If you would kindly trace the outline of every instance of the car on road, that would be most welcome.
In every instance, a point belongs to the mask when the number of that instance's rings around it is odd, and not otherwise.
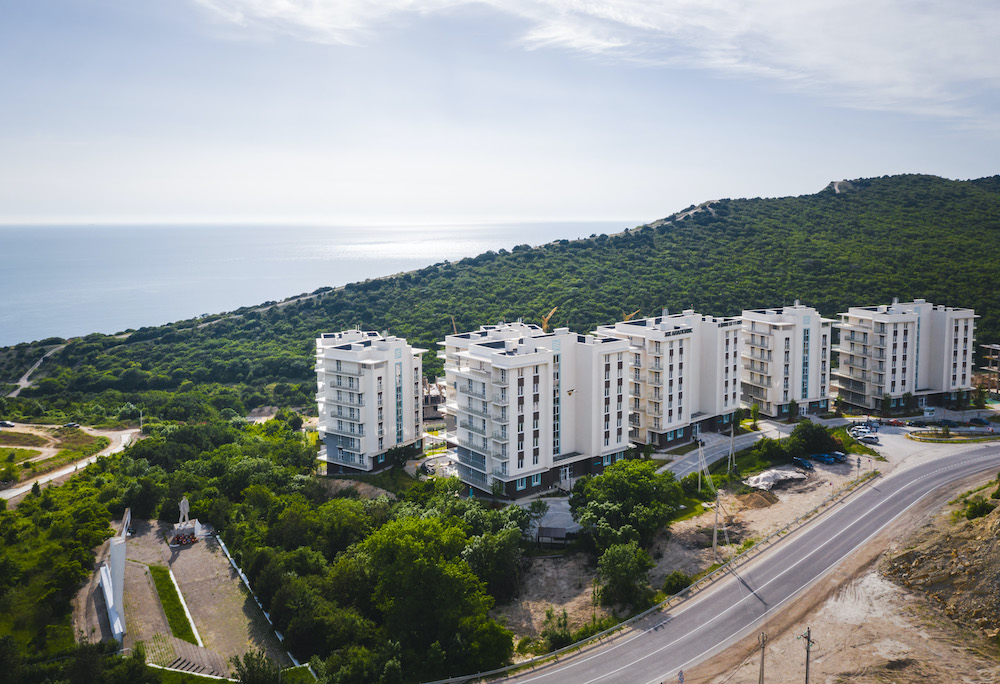
[[[892,419],[886,422],[887,425],[892,426],[901,427],[905,425],[904,421],[897,419]]]
[[[927,422],[923,420],[913,420],[908,422],[908,426],[917,427],[923,428],[928,426]]]
[[[826,454],[820,453],[810,455],[811,459],[827,464],[834,464],[835,460],[833,457]]]
[[[5,420],[1,420],[3,421],[0,421],[0,427],[11,428],[15,427],[15,424],[13,422]]]
[[[969,424],[980,426],[986,426],[990,423],[987,420],[979,417],[975,417],[969,420]],[[4,425],[1,421],[0,425]]]
[[[63,425],[64,428],[79,428],[80,424],[74,422],[70,422]]]
[[[875,445],[879,444],[879,440],[877,436],[873,435],[863,435],[857,439],[858,441],[866,444],[871,444]]]
[[[798,457],[792,457],[792,463],[806,470],[814,470],[814,465],[806,460],[802,458]]]

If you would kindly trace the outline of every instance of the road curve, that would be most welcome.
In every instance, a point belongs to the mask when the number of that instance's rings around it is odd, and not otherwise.
[[[751,561],[668,612],[651,615],[611,641],[565,657],[555,664],[542,666],[503,681],[545,684],[603,684],[618,682],[657,684],[664,681],[677,681],[678,672],[697,665],[754,632],[760,631],[765,621],[789,601],[830,572],[849,555],[932,492],[948,484],[979,473],[995,473],[1000,464],[1000,447],[983,444],[961,448],[950,455],[917,465],[875,482],[834,506],[816,520],[798,529]]]
[[[128,430],[113,434],[110,445],[97,454],[70,464],[58,470],[47,473],[25,482],[18,486],[0,491],[0,498],[8,500],[30,491],[34,484],[42,485],[50,481],[72,473],[96,461],[99,457],[121,452],[138,437],[139,430]]]

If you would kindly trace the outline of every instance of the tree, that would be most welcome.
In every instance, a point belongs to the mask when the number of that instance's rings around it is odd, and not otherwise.
[[[648,581],[648,572],[655,565],[647,554],[635,541],[624,544],[610,545],[601,556],[598,562],[598,573],[604,583],[601,589],[601,600],[605,605],[618,604],[641,608],[649,604],[653,593]]]
[[[612,545],[635,541],[646,547],[650,544],[656,532],[663,527],[670,516],[678,509],[684,493],[672,473],[656,474],[656,464],[650,461],[624,460],[610,465],[601,475],[581,477],[574,486],[570,501],[571,511],[599,554]]]
[[[759,403],[755,402],[751,406],[751,414],[752,426],[753,430],[758,430],[758,422],[760,411]]]
[[[787,406],[788,414],[788,422],[796,422],[798,418],[799,409],[799,405],[795,399],[791,399]]]
[[[279,666],[270,661],[262,650],[245,653],[241,658],[234,656],[229,660],[233,666],[237,681],[241,684],[280,684],[281,674]]]
[[[883,415],[887,417],[891,415],[891,396],[888,394],[884,394],[881,400],[881,411]]]
[[[981,409],[985,408],[988,396],[987,387],[983,384],[979,384],[974,392],[973,403],[976,409]]]

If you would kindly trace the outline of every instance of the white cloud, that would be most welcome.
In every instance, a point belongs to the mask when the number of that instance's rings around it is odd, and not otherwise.
[[[970,0],[960,3],[901,0],[746,0],[737,3],[730,0],[403,0],[337,0],[193,0],[230,21],[248,27],[286,32],[309,40],[349,44],[361,42],[389,22],[463,6],[482,6],[523,19],[527,28],[516,39],[527,49],[561,48],[656,65],[710,70],[726,76],[766,78],[850,108],[897,111],[960,120],[972,125],[988,116],[971,102],[978,97],[995,98],[1000,79],[1000,41],[996,40],[995,27],[1000,26],[1000,6],[992,0]]]

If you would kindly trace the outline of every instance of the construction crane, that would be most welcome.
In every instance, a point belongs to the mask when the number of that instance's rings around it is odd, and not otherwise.
[[[454,334],[457,335],[457,327],[454,316],[452,314],[451,316],[451,320],[453,324],[453,326]]]
[[[624,314],[626,313],[622,312],[623,319],[624,321],[628,321],[630,320],[639,313],[640,313],[641,309],[638,309],[633,312],[629,314]]]
[[[547,315],[542,318],[542,326],[543,332],[547,332],[549,320],[550,320],[556,311],[558,307],[554,307]]]

